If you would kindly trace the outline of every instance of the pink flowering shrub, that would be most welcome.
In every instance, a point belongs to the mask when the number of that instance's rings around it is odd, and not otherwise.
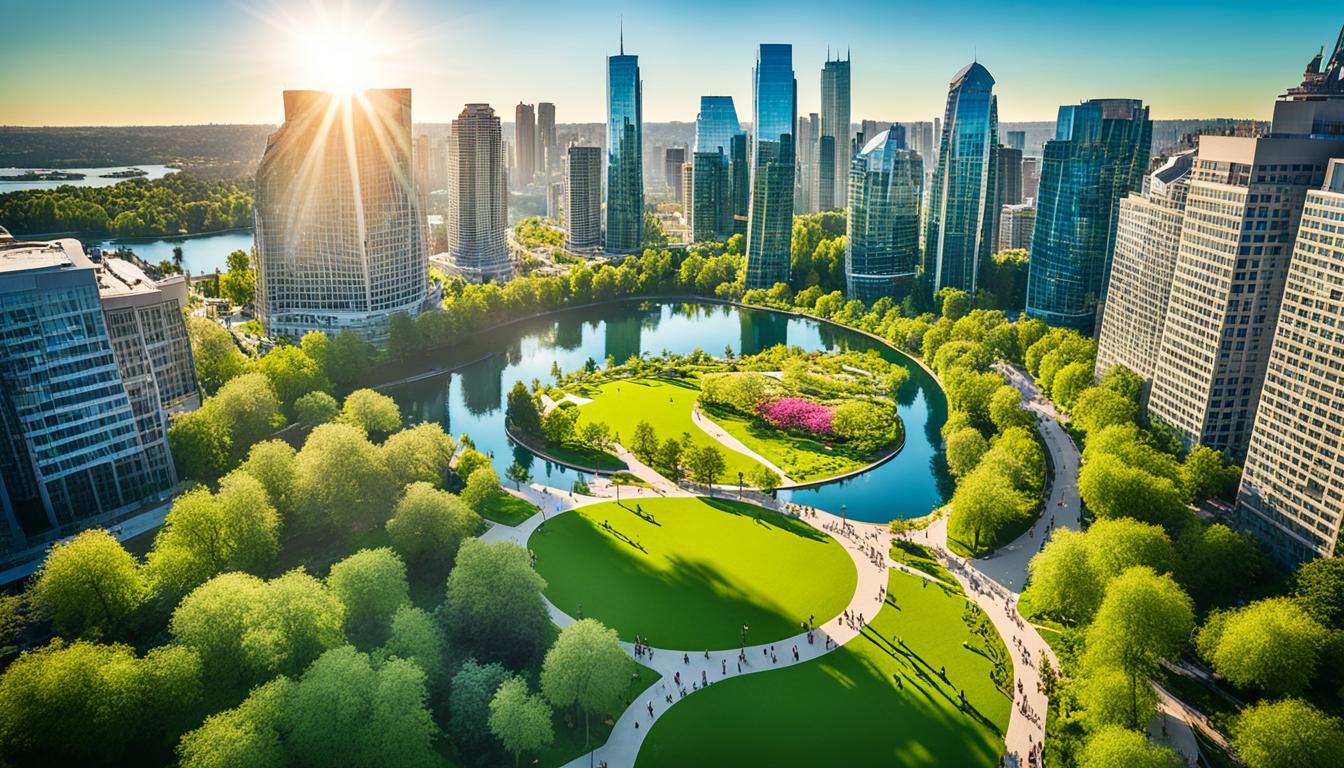
[[[801,398],[786,397],[774,400],[760,405],[758,413],[766,421],[779,429],[807,431],[820,436],[830,436],[832,432],[833,408]]]

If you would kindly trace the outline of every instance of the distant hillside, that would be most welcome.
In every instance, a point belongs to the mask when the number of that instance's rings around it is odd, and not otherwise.
[[[267,136],[275,127],[264,125],[197,125],[193,126],[57,127],[28,127],[0,126],[0,167],[68,168],[171,163],[206,169],[218,168],[219,175],[249,174],[263,153]],[[228,169],[235,169],[235,174],[224,173]]]

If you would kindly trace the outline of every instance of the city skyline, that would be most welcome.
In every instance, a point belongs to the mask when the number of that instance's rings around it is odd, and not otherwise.
[[[934,8],[912,8],[902,19],[904,44],[895,48],[882,40],[881,25],[851,25],[842,16],[801,26],[795,14],[757,15],[754,1],[715,11],[725,23],[703,29],[689,14],[595,2],[562,14],[545,14],[546,6],[526,0],[466,13],[416,0],[342,6],[338,3],[257,2],[165,8],[163,13],[122,14],[117,7],[90,8],[58,0],[12,11],[7,57],[42,61],[42,67],[0,67],[0,125],[128,125],[281,122],[271,94],[280,89],[322,88],[323,66],[354,67],[362,57],[368,71],[358,73],[367,87],[409,87],[416,91],[420,121],[449,123],[464,103],[555,102],[561,122],[602,121],[602,58],[616,52],[622,15],[628,44],[640,50],[648,95],[645,120],[693,122],[699,94],[720,92],[746,104],[750,96],[749,70],[757,43],[792,43],[799,75],[800,115],[819,109],[820,68],[827,55],[853,55],[853,116],[912,121],[938,114],[947,79],[969,60],[979,60],[997,74],[1003,122],[1050,120],[1059,104],[1116,96],[1143,98],[1155,119],[1209,117],[1268,118],[1264,98],[1286,74],[1300,69],[1301,51],[1333,42],[1313,36],[1332,25],[1328,8],[1304,2],[1277,3],[1271,15],[1248,3],[1209,14],[1208,2],[1163,11],[1163,25],[1153,27],[1148,1],[1119,8],[1076,8],[1064,15],[1056,1],[1008,13],[970,14],[981,2]],[[343,27],[364,55],[335,57],[324,31]],[[1257,29],[1255,56],[1231,49],[1221,42],[1250,23]],[[106,41],[132,38],[159,40],[136,48],[135,56],[111,56]],[[1139,35],[1162,57],[1134,57],[1128,41]],[[686,58],[680,47],[693,31],[699,48],[718,55]],[[119,84],[154,74],[157,88],[128,91]],[[742,36],[736,17],[752,18],[752,36]],[[1183,19],[1215,34],[1188,36]],[[61,57],[41,55],[54,39],[61,42]],[[1032,35],[1049,35],[1050,45],[1029,45]]]

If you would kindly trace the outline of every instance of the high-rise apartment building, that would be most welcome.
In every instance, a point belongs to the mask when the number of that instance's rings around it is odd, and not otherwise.
[[[751,155],[751,193],[749,205],[746,251],[746,289],[769,288],[778,282],[789,282],[795,162],[794,131],[796,127],[796,82],[792,62],[792,47],[788,44],[760,44],[753,76],[754,116]]]
[[[1035,201],[1039,195],[1039,188],[1041,176],[1041,157],[1023,156],[1021,176],[1022,184],[1022,199]]]
[[[950,286],[974,294],[977,289],[980,265],[989,258],[998,222],[996,183],[998,135],[997,102],[992,92],[994,80],[986,68],[976,62],[960,70],[950,84],[937,167],[929,197],[925,241],[924,270],[931,278],[934,291]]]
[[[1277,98],[1270,131],[1265,137],[1201,135],[1191,178],[1173,285],[1149,401],[1149,413],[1173,425],[1188,443],[1202,443],[1241,460],[1246,450],[1269,360],[1271,341],[1307,190],[1323,185],[1328,160],[1344,156],[1344,66],[1338,50],[1323,70],[1315,58],[1299,85]]]
[[[729,193],[732,205],[733,219],[732,233],[747,236],[751,191],[751,167],[748,135],[744,132],[732,137],[729,165]]]
[[[828,135],[822,135],[817,138],[817,163],[816,168],[817,180],[816,187],[817,211],[828,211],[836,209],[842,204],[835,196],[836,192],[835,176],[837,175],[837,167],[836,138]]]
[[[474,282],[507,279],[512,273],[507,237],[507,184],[502,158],[502,137],[500,120],[488,104],[467,104],[452,124],[448,165],[448,209],[445,221],[449,258],[456,273]]]
[[[686,164],[686,148],[682,146],[666,147],[664,155],[664,164],[665,182],[675,201],[682,202],[682,182],[681,178],[682,166]]]
[[[599,147],[571,144],[567,150],[565,208],[566,248],[572,250],[592,250],[602,248],[602,218],[601,214],[602,172],[602,151]]]
[[[1027,285],[1026,314],[1055,326],[1073,327],[1088,332],[1094,328],[1098,304],[1104,301],[1119,201],[1127,195],[1140,190],[1150,157],[1152,126],[1141,100],[1102,99],[1060,107],[1055,138],[1045,143],[1040,190]]]
[[[795,182],[795,212],[799,214],[808,214],[817,212],[816,196],[817,170],[817,147],[819,124],[819,115],[811,112],[807,117],[799,116],[796,136],[797,174]]]
[[[555,112],[555,104],[547,102],[542,102],[537,105],[537,121],[535,158],[538,165],[538,171],[542,177],[546,179],[548,188],[551,178],[558,173],[560,160],[558,152]]]
[[[1023,159],[1021,150],[1002,145],[998,149],[996,191],[999,206],[1020,204],[1022,200],[1022,163]]]
[[[826,146],[822,154],[822,161],[830,171],[831,194],[821,196],[821,210],[843,209],[847,201],[848,174],[851,155],[851,64],[848,53],[845,60],[840,60],[837,53],[836,60],[826,59],[821,75],[821,106],[819,130],[822,137],[830,137],[833,141]]]
[[[1011,130],[1006,132],[1006,146],[1021,152],[1025,149],[1025,131],[1019,130]]]
[[[635,252],[642,246],[644,203],[642,121],[642,84],[637,56],[623,54],[623,38],[620,55],[608,57],[607,97],[608,115],[606,155],[606,221],[605,244],[608,251],[616,253]]]
[[[414,186],[411,153],[411,93],[409,89],[371,89],[354,98],[313,91],[284,91],[285,122],[271,136],[257,172],[255,215],[257,252],[257,307],[259,318],[270,335],[297,339],[310,330],[336,331],[346,327],[374,340],[385,338],[390,317],[395,313],[418,314],[429,297],[427,223]]]
[[[1000,213],[1000,221],[998,231],[998,250],[1018,249],[1029,250],[1036,222],[1036,209],[1034,203],[1022,203],[1020,204],[1003,206]]]
[[[1131,194],[1120,201],[1106,303],[1102,308],[1098,335],[1097,372],[1100,376],[1116,365],[1122,365],[1139,374],[1145,381],[1145,391],[1152,380],[1161,340],[1180,242],[1194,152],[1190,150],[1169,157],[1153,172],[1145,177],[1142,192]]]
[[[732,99],[727,96],[703,96],[697,117],[692,174],[692,196],[688,209],[692,242],[708,240],[725,240],[733,234],[734,211],[733,198],[732,150],[734,139],[744,136]]]
[[[903,138],[893,129],[878,134],[857,153],[851,162],[845,262],[848,297],[870,303],[884,297],[897,298],[898,291],[912,283],[919,264],[919,208],[923,178],[922,161],[918,154],[903,148]]]
[[[519,103],[515,109],[515,139],[514,188],[521,190],[532,184],[537,167],[537,125],[534,106],[530,104]]]
[[[1337,319],[1344,315],[1344,208],[1344,159],[1333,159],[1323,188],[1308,191],[1288,272],[1238,496],[1239,522],[1265,540],[1282,560],[1293,561],[1336,556],[1344,515],[1344,459],[1340,443],[1340,426],[1344,421],[1344,391],[1339,388],[1341,362],[1344,358],[1344,337],[1338,332]]]

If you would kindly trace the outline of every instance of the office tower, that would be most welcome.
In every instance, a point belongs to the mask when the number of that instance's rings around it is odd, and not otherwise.
[[[601,195],[602,191],[602,151],[599,147],[570,144],[567,153],[567,172],[565,197],[566,213],[565,221],[566,237],[566,248],[570,250],[600,249],[602,245]]]
[[[0,228],[0,426],[0,555],[13,555],[29,546],[68,536],[96,524],[104,524],[161,498],[177,481],[167,440],[167,413],[195,408],[199,401],[190,348],[182,314],[187,289],[181,276],[157,285],[131,263],[112,258],[97,266],[84,255],[79,241],[16,242]]]
[[[795,212],[799,214],[808,214],[817,212],[815,200],[817,135],[818,119],[817,113],[812,113],[806,117],[799,117],[796,138],[797,172],[795,183]]]
[[[829,53],[821,74],[821,108],[819,129],[821,137],[830,137],[834,140],[822,151],[821,158],[830,172],[829,179],[833,192],[820,198],[822,211],[843,208],[848,200],[847,194],[851,131],[851,66],[848,53],[845,60],[830,60]]]
[[[664,162],[665,183],[676,201],[682,201],[682,187],[681,180],[682,166],[686,164],[686,147],[669,147],[665,149]]]
[[[1282,301],[1238,495],[1240,523],[1266,541],[1281,560],[1292,561],[1335,556],[1344,517],[1344,457],[1339,453],[1339,424],[1344,421],[1344,392],[1337,386],[1340,365],[1344,358],[1344,338],[1338,333],[1336,321],[1344,312],[1344,240],[1339,234],[1344,215],[1344,160],[1332,159],[1323,189],[1308,191],[1283,293]]]
[[[1034,203],[1023,203],[1014,205],[1005,205],[1001,208],[997,250],[1022,249],[1029,250],[1036,220],[1036,208]]]
[[[1022,163],[1021,176],[1022,188],[1021,199],[1025,201],[1029,200],[1034,201],[1038,198],[1041,173],[1041,158],[1036,157],[1023,156]]]
[[[822,211],[834,210],[840,206],[836,196],[836,186],[835,182],[837,157],[836,150],[836,137],[824,135],[817,138],[817,210]]]
[[[733,219],[732,234],[740,234],[746,236],[748,228],[751,188],[751,168],[748,137],[745,132],[732,137],[729,167],[729,192]]]
[[[1160,345],[1180,241],[1194,152],[1190,150],[1166,158],[1162,165],[1144,179],[1142,192],[1131,194],[1120,201],[1106,303],[1102,309],[1098,334],[1097,373],[1101,375],[1116,365],[1122,365],[1139,374],[1147,384],[1151,383]]]
[[[688,162],[682,164],[678,188],[680,198],[683,202],[682,221],[685,230],[684,236],[679,242],[691,242],[693,233],[692,226],[694,183],[694,162]]]
[[[508,277],[512,271],[507,240],[507,184],[501,156],[502,152],[501,122],[488,104],[467,104],[453,123],[448,166],[449,205],[445,222],[449,258],[455,271],[469,280],[486,281]]]
[[[257,172],[255,215],[257,252],[257,306],[259,318],[270,335],[297,339],[311,329],[333,333],[347,327],[374,341],[385,338],[390,317],[395,313],[419,314],[429,295],[426,221],[412,182],[411,151],[411,93],[409,89],[371,89],[352,99],[314,91],[285,91],[285,122],[272,134]]]
[[[1020,152],[1024,151],[1025,145],[1025,131],[1021,130],[1010,130],[1006,132],[1007,142],[1007,146]]]
[[[642,243],[644,198],[643,181],[642,106],[642,84],[637,56],[623,54],[623,37],[619,55],[608,57],[607,98],[608,113],[606,175],[606,224],[605,243],[608,251],[618,253],[638,251]]]
[[[535,159],[538,165],[537,169],[541,176],[546,179],[548,189],[551,177],[557,173],[559,164],[555,114],[555,104],[546,102],[542,102],[537,105],[537,118]]]
[[[413,149],[413,166],[415,170],[415,186],[419,199],[421,213],[427,212],[428,204],[428,197],[431,190],[431,163],[432,157],[430,136],[422,134],[416,138]]]
[[[1202,443],[1241,459],[1245,453],[1267,367],[1274,326],[1307,189],[1321,187],[1328,159],[1344,157],[1344,55],[1338,47],[1324,70],[1314,58],[1301,83],[1277,99],[1270,131],[1264,137],[1202,135],[1194,164],[1171,295],[1149,402],[1149,412],[1173,425],[1188,442]]]
[[[740,137],[745,139],[731,96],[703,96],[697,117],[692,174],[692,195],[689,208],[691,229],[690,240],[694,242],[705,240],[726,240],[733,232],[734,210],[732,194],[732,151],[734,140]]]
[[[1022,203],[1022,171],[1023,159],[1021,150],[999,144],[998,150],[996,190],[998,194],[998,203],[1001,207],[1005,205],[1016,205]]]
[[[920,155],[926,166],[926,175],[937,157],[934,150],[933,126],[932,122],[916,122],[906,125],[908,147]]]
[[[1089,333],[1094,328],[1098,304],[1104,302],[1119,201],[1128,194],[1140,191],[1150,155],[1151,127],[1147,108],[1137,99],[1100,99],[1060,108],[1055,138],[1045,143],[1040,190],[1027,285],[1026,314],[1056,326],[1073,327]]]
[[[931,277],[933,290],[950,287],[976,293],[980,265],[989,258],[998,221],[997,196],[995,186],[997,167],[997,102],[991,91],[995,81],[987,70],[976,61],[959,71],[950,84],[937,165],[930,194],[925,237],[924,271]]]
[[[847,297],[870,303],[885,296],[895,298],[899,288],[912,283],[919,263],[919,208],[923,178],[922,161],[916,153],[905,149],[896,131],[888,130],[878,134],[857,153],[851,164],[847,218],[846,261]]]
[[[751,156],[751,192],[749,204],[746,252],[746,289],[771,288],[776,282],[788,282],[790,266],[795,161],[794,132],[796,125],[796,81],[792,64],[792,47],[788,44],[760,44],[753,76],[754,117]]]
[[[513,189],[522,190],[532,183],[537,167],[537,128],[534,105],[519,103],[515,109],[515,157],[513,183]]]

